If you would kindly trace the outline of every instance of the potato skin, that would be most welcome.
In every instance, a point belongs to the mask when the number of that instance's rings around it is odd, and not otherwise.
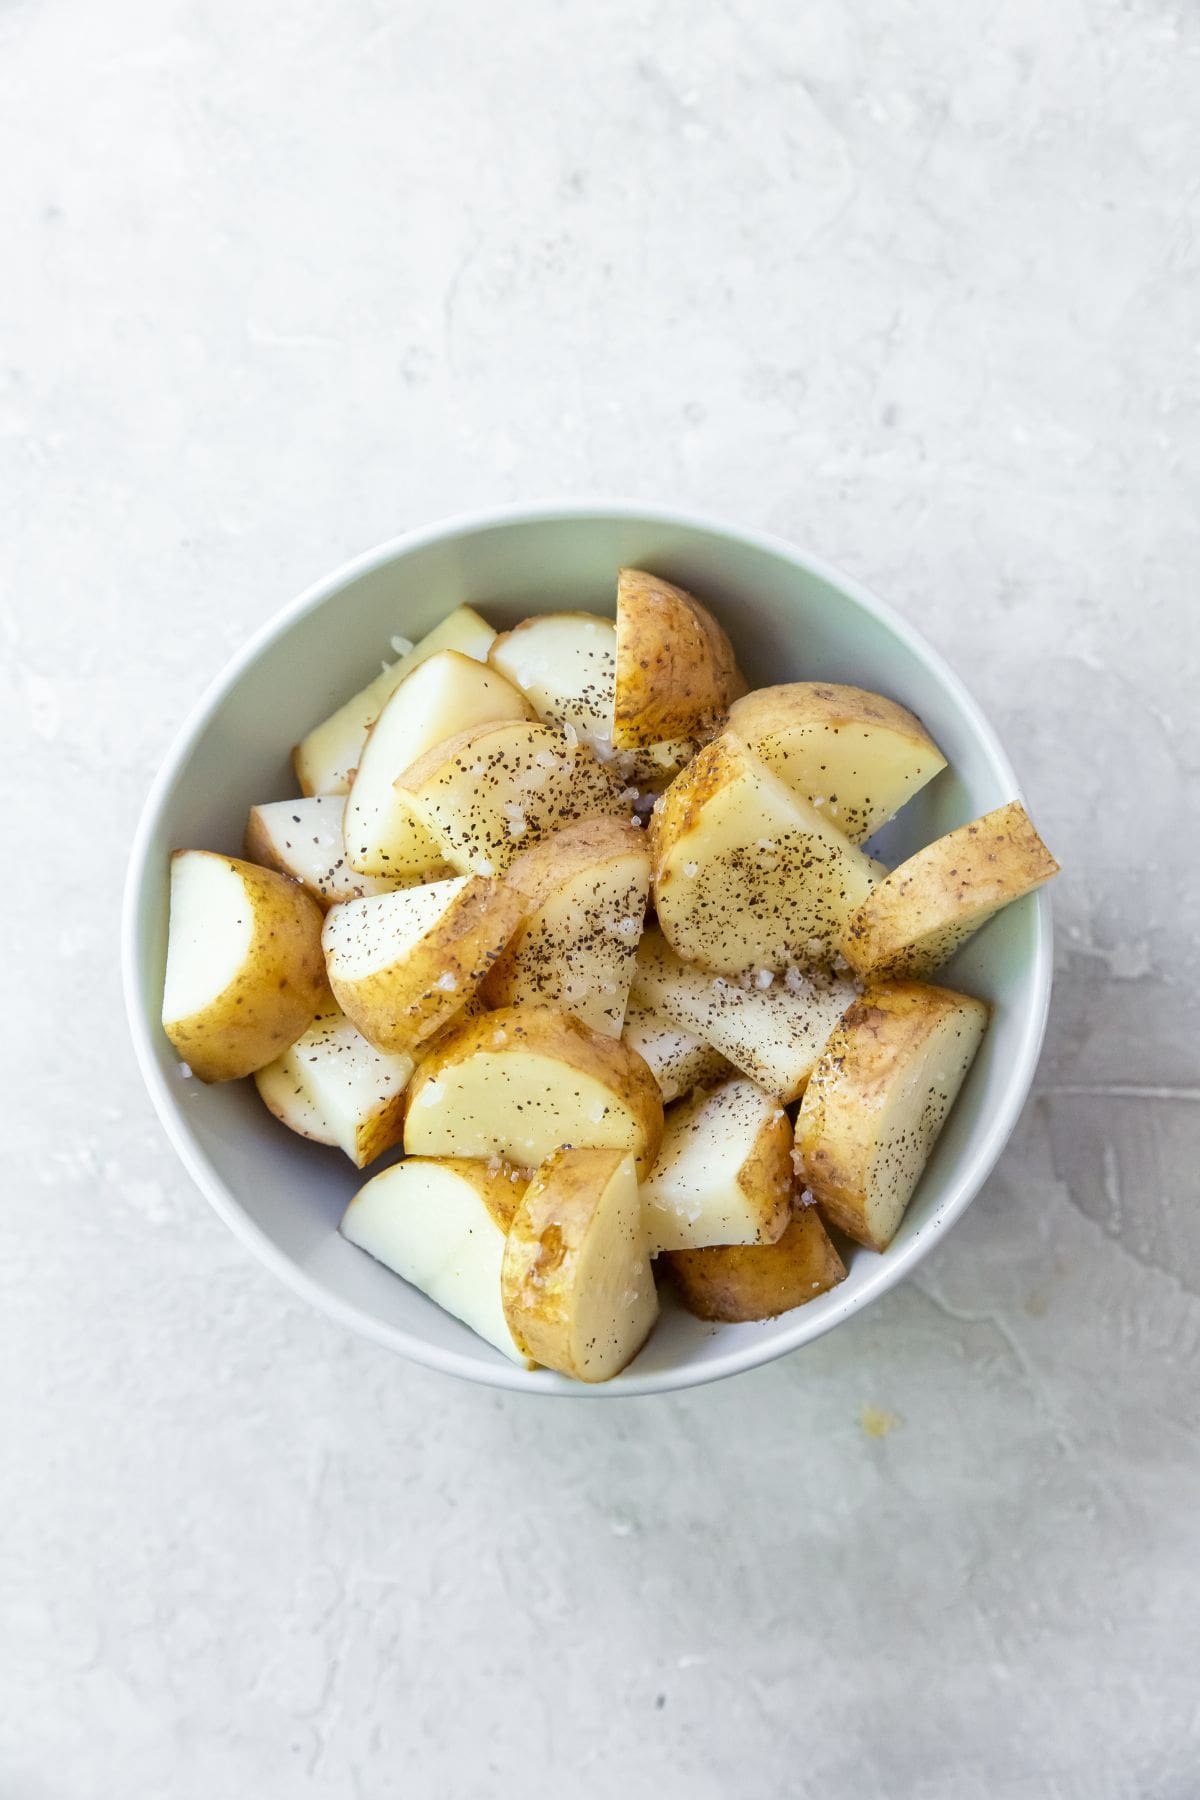
[[[999,908],[1039,887],[1060,869],[1019,802],[1013,801],[925,846],[879,883],[851,917],[841,938],[841,952],[860,975],[876,980],[930,975]]]
[[[684,1306],[697,1317],[714,1322],[736,1323],[770,1319],[801,1305],[838,1284],[846,1275],[845,1265],[813,1206],[798,1209],[774,1244],[720,1246],[664,1253],[660,1260],[674,1282]]]
[[[617,653],[613,743],[617,749],[636,749],[667,740],[693,738],[703,740],[718,728],[732,700],[747,691],[730,640],[712,615],[688,592],[643,570],[623,569],[619,572],[617,603]]]
[[[642,1058],[619,1039],[594,1031],[570,1014],[551,1007],[521,1005],[496,1009],[448,1030],[440,1040],[438,1051],[422,1060],[407,1090],[410,1111],[429,1082],[478,1053],[493,1053],[497,1034],[503,1032],[510,1047],[526,1050],[566,1064],[600,1081],[621,1094],[637,1120],[643,1135],[643,1149],[635,1153],[639,1178],[645,1178],[659,1151],[663,1130],[663,1103],[657,1082]]]
[[[629,1150],[562,1148],[543,1163],[526,1189],[510,1224],[500,1278],[505,1318],[518,1348],[536,1362],[579,1380],[605,1380],[638,1354],[657,1317],[657,1299],[644,1244],[640,1248],[645,1286],[633,1341],[626,1342],[619,1366],[589,1366],[587,1338],[579,1314],[590,1302],[587,1260],[594,1247],[598,1204],[630,1155]],[[630,1183],[630,1196],[636,1209],[636,1192]]]
[[[795,1144],[802,1177],[832,1223],[866,1247],[883,1252],[891,1241],[896,1225],[885,1235],[871,1227],[867,1183],[878,1138],[878,1124],[898,1072],[920,1052],[935,1023],[966,1010],[976,1015],[989,1010],[984,1002],[955,991],[914,982],[896,981],[872,985],[845,1013],[842,1022],[831,1035],[808,1083],[796,1122]]]
[[[172,1045],[197,1078],[207,1083],[238,1079],[256,1072],[281,1054],[304,1033],[329,995],[320,938],[324,915],[315,901],[292,879],[239,858],[220,857],[241,879],[255,924],[244,965],[229,986],[199,1013],[163,1025]],[[176,850],[174,857],[208,853]]]
[[[703,747],[664,792],[650,817],[649,833],[653,883],[657,884],[665,877],[665,853],[696,827],[706,806],[721,790],[739,777],[742,767],[741,745],[735,740],[722,734]]]

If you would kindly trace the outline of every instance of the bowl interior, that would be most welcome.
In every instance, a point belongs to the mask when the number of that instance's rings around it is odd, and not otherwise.
[[[977,1191],[1015,1122],[1031,1078],[1043,1026],[1049,986],[1048,902],[1036,896],[1006,910],[963,949],[942,978],[993,1002],[994,1021],[895,1243],[884,1257],[854,1248],[847,1280],[838,1289],[771,1323],[716,1328],[695,1320],[668,1302],[652,1340],[627,1372],[593,1390],[541,1371],[527,1374],[338,1235],[335,1226],[361,1177],[340,1153],[299,1140],[265,1113],[250,1082],[210,1088],[184,1076],[158,1025],[166,944],[169,851],[192,846],[237,852],[249,805],[295,794],[288,748],[390,658],[393,633],[416,640],[457,604],[469,601],[499,628],[533,612],[571,608],[612,613],[615,571],[622,564],[642,565],[694,589],[723,620],[751,684],[819,677],[884,691],[919,713],[951,764],[875,842],[878,853],[895,862],[933,837],[1017,795],[1014,776],[991,733],[959,683],[909,629],[856,585],[779,544],[676,517],[595,511],[492,518],[424,533],[386,547],[312,590],[254,640],[215,684],[174,746],[147,803],[131,869],[126,918],[126,975],[135,1045],[158,1110],[188,1168],[225,1219],[286,1280],[357,1329],[418,1359],[475,1379],[533,1390],[616,1395],[689,1385],[760,1363],[819,1334],[898,1278]]]

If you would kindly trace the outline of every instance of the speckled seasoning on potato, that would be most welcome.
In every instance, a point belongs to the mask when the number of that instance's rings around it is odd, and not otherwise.
[[[628,992],[647,908],[650,862],[645,833],[624,820],[596,817],[571,824],[514,858],[504,880],[519,893],[527,909],[520,925],[485,977],[481,991],[488,1005],[551,1004],[574,1014],[592,1028],[617,1038],[621,1035]]]
[[[1015,800],[925,846],[883,879],[846,922],[840,945],[847,960],[863,977],[926,976],[934,972],[997,911],[1041,886],[1058,872],[1058,864],[1038,835],[1021,804]]]
[[[831,1036],[807,1086],[796,1123],[796,1148],[801,1178],[835,1225],[868,1248],[884,1251],[896,1233],[930,1153],[975,1056],[988,1021],[989,1007],[980,999],[921,983],[900,981],[872,985],[849,1009]]]
[[[304,737],[293,758],[304,797],[251,808],[242,859],[192,850],[175,856],[163,1021],[175,1049],[206,1082],[253,1074],[264,1105],[297,1136],[341,1148],[359,1167],[402,1145],[404,1158],[362,1187],[343,1217],[341,1233],[525,1368],[537,1363],[581,1381],[609,1380],[636,1357],[658,1314],[652,1254],[684,1307],[713,1324],[763,1321],[830,1290],[847,1272],[826,1222],[877,1252],[891,1242],[982,1038],[989,1010],[980,999],[919,982],[1001,906],[1041,884],[1058,867],[1016,801],[927,846],[891,874],[861,846],[946,764],[921,721],[895,699],[841,683],[800,680],[747,693],[731,642],[704,603],[657,573],[628,567],[618,573],[616,619],[579,611],[544,612],[500,632],[462,605],[416,645],[392,640],[398,658]]]
[[[736,738],[726,732],[704,748],[668,789],[651,822],[652,888],[660,928],[679,956],[719,973],[736,974],[760,968],[771,971],[829,961],[848,918],[870,891],[876,877],[868,858],[799,795],[793,793]]]

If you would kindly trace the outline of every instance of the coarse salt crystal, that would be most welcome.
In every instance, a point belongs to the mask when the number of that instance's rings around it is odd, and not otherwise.
[[[494,865],[491,859],[487,857],[480,857],[477,862],[477,873],[484,876],[489,877],[494,874]]]
[[[806,1187],[801,1191],[798,1200],[798,1204],[803,1207],[809,1207],[815,1204],[815,1197],[810,1189]]]
[[[757,970],[754,979],[755,988],[763,990],[770,988],[774,981],[774,972],[765,968]]]
[[[439,976],[434,985],[436,989],[445,992],[453,992],[457,990],[458,983],[454,973],[446,971]]]
[[[633,915],[627,915],[616,921],[614,929],[617,935],[631,941],[636,940],[640,937],[642,929],[642,919]]]
[[[414,647],[413,641],[399,634],[393,634],[390,639],[391,648],[397,657],[403,657],[409,654]]]
[[[694,861],[689,861],[683,865],[683,874],[690,879],[695,877],[698,872],[698,863]]]
[[[509,826],[510,835],[515,838],[524,835],[527,829],[527,820],[523,810],[516,802],[509,802],[504,805],[504,810]]]

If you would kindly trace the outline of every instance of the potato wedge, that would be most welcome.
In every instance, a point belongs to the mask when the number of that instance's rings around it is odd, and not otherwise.
[[[416,814],[440,843],[447,862],[462,872],[501,873],[518,853],[572,821],[595,816],[629,817],[629,804],[615,778],[583,744],[539,723],[512,722],[476,727],[429,751],[398,778],[397,785],[411,800]]]
[[[595,614],[576,612],[538,615],[499,635],[489,651],[489,662],[525,694],[542,722],[575,733],[604,763],[614,765],[622,781],[648,789],[662,788],[693,755],[696,746],[689,738],[615,750],[612,741],[616,669],[616,628],[613,621]]]
[[[631,997],[627,1000],[622,1040],[645,1061],[655,1078],[665,1103],[689,1095],[696,1086],[714,1084],[731,1072],[731,1065],[725,1057],[695,1033],[678,1025],[664,1013]]]
[[[844,1280],[847,1269],[813,1205],[798,1209],[777,1241],[768,1245],[737,1245],[678,1251],[664,1255],[659,1261],[672,1277],[684,1307],[699,1318],[716,1322],[734,1323],[767,1320],[800,1306]]]
[[[171,859],[170,912],[162,1017],[167,1037],[195,1076],[206,1082],[238,1079],[264,1066],[302,1034],[329,993],[320,946],[322,911],[303,889],[283,875],[240,859],[196,850],[176,851]]]
[[[915,715],[892,700],[856,687],[820,682],[799,682],[760,689],[740,697],[730,709],[728,726],[788,788],[802,796],[852,843],[860,844],[896,814],[900,807],[946,766],[946,760]]]
[[[932,974],[959,946],[1004,906],[1036,890],[1058,872],[1059,865],[1041,840],[1021,804],[1015,800],[925,846],[878,884],[847,921],[840,939],[844,956],[861,975],[874,979]]]
[[[618,575],[615,684],[612,741],[616,749],[633,749],[672,740],[704,741],[721,725],[731,701],[747,690],[728,637],[707,609],[688,592],[645,571],[623,568]]]
[[[310,1137],[316,1134],[304,1127],[305,1118],[316,1121],[326,1134],[318,1140],[335,1144],[361,1169],[402,1138],[406,1088],[415,1066],[410,1054],[387,1054],[376,1049],[359,1032],[334,1001],[328,1001],[308,1029],[279,1059],[255,1076],[261,1097],[284,1123]],[[282,1095],[287,1101],[287,1114],[271,1102]]]
[[[480,991],[488,1005],[553,1004],[576,1015],[591,1028],[619,1038],[648,900],[650,860],[644,831],[613,817],[577,821],[515,857],[504,879],[521,894],[530,911],[485,978]]]
[[[483,662],[496,633],[471,607],[462,606],[455,609],[422,640],[381,673],[305,736],[292,752],[295,771],[303,795],[346,794],[368,730],[402,680],[425,659],[441,649],[454,649]]]
[[[792,792],[737,739],[727,732],[703,749],[665,793],[651,821],[652,884],[659,923],[667,939],[682,957],[721,974],[784,969],[828,960],[849,917],[868,895],[875,879],[870,862],[800,796]]]
[[[411,1083],[404,1144],[409,1154],[500,1158],[532,1168],[561,1146],[632,1149],[641,1177],[651,1169],[662,1138],[663,1116],[660,1092],[644,1062],[619,1041],[589,1029],[568,1013],[545,1007],[511,1007],[498,1010],[448,1033],[438,1054],[423,1061]]]
[[[417,1288],[520,1366],[531,1367],[529,1358],[516,1343],[506,1321],[501,1293],[501,1274],[508,1229],[526,1180],[519,1172],[499,1165],[451,1158],[438,1160],[410,1158],[375,1175],[352,1199],[339,1227],[343,1236]]]
[[[651,1254],[714,1245],[773,1243],[788,1225],[795,1182],[792,1160],[793,1128],[780,1102],[742,1075],[734,1075],[712,1090],[699,1090],[667,1111],[662,1145],[650,1175],[641,1184],[643,1218]]]
[[[643,1229],[633,1157],[619,1149],[563,1149],[554,1152],[538,1169],[516,1209],[505,1246],[501,1283],[504,1315],[516,1343],[538,1363],[588,1383],[608,1380],[629,1364],[643,1346],[657,1318],[658,1300]]]
[[[440,845],[416,816],[406,795],[394,785],[397,776],[430,750],[469,729],[498,722],[533,718],[533,709],[523,695],[496,670],[457,650],[436,651],[407,674],[385,705],[366,738],[346,802],[345,841],[347,860],[363,874],[430,880],[448,871]]]
[[[980,1044],[990,1014],[986,1002],[958,993],[913,982],[890,982],[872,986],[849,1010],[831,1038],[808,1084],[796,1124],[796,1149],[803,1179],[833,1223],[863,1245],[882,1252],[895,1235],[937,1138]]]
[[[337,1135],[333,1125],[309,1092],[302,1079],[288,1060],[289,1052],[254,1073],[253,1078],[260,1097],[269,1111],[292,1132],[322,1145],[337,1146]]]
[[[790,969],[782,979],[773,976],[766,986],[713,975],[678,958],[657,929],[651,928],[643,935],[631,990],[631,1003],[650,1006],[704,1040],[760,1086],[786,1104],[799,1096],[829,1037],[858,990],[847,980],[808,976]]]
[[[525,902],[517,891],[484,878],[460,876],[334,907],[327,916],[322,938],[331,989],[342,1008],[368,1042],[383,1052],[409,1051],[436,1032],[464,1006],[520,922]]]
[[[244,839],[244,854],[249,861],[277,870],[299,882],[324,910],[342,901],[392,891],[401,883],[357,873],[350,865],[345,854],[343,827],[346,798],[341,795],[316,796],[264,804],[250,808]]]

